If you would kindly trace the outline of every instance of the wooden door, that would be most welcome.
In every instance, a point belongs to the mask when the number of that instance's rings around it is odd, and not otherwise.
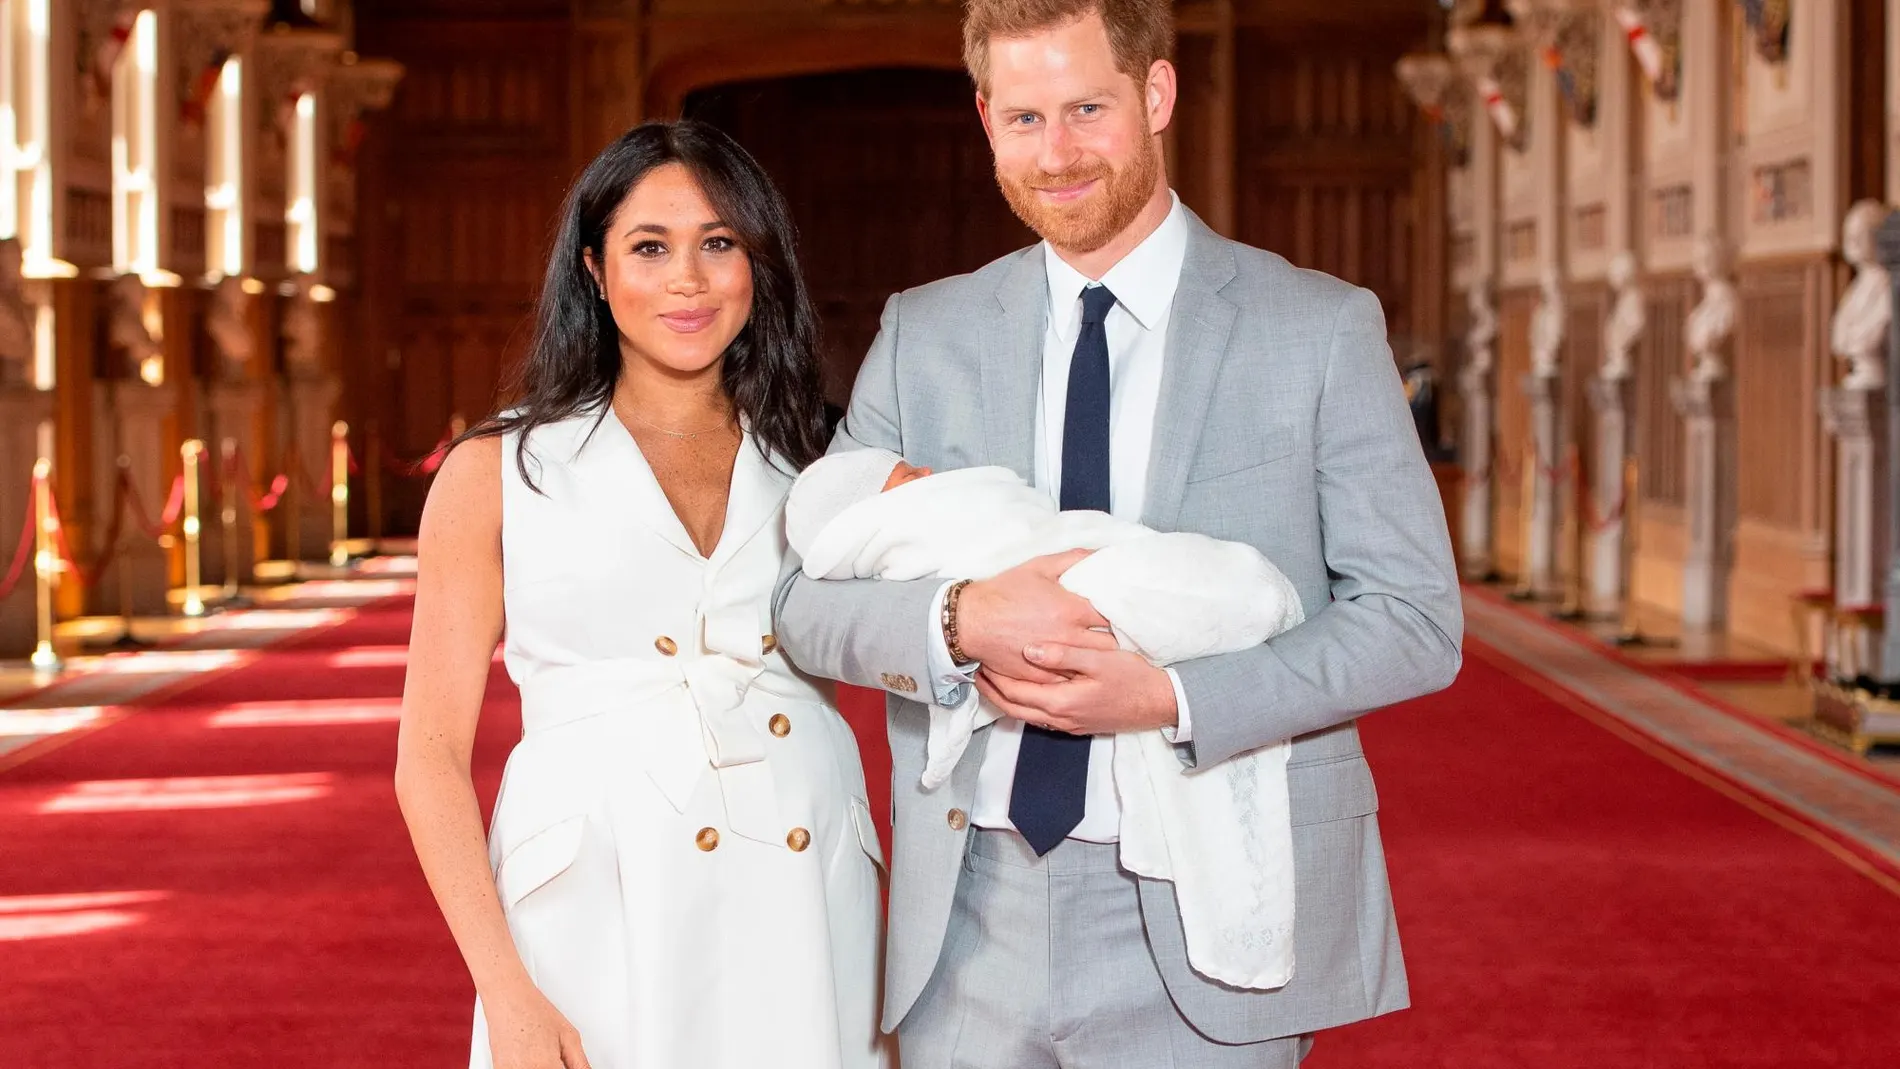
[[[785,194],[800,235],[800,258],[824,329],[827,398],[843,405],[890,294],[928,281],[970,271],[1036,238],[1013,217],[995,183],[990,152],[976,113],[969,78],[958,71],[883,69],[799,76],[724,85],[695,92],[687,99],[684,115],[715,124],[730,133],[757,158]]]

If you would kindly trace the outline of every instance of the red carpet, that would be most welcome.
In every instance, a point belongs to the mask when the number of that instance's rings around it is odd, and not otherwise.
[[[410,854],[390,785],[394,698],[400,693],[407,605],[398,602],[301,641],[0,775],[0,1065],[8,1068],[450,1066],[464,1059],[471,989]],[[1452,692],[1369,717],[1364,728],[1376,773],[1414,995],[1413,1010],[1325,1037],[1309,1067],[1886,1066],[1900,1045],[1900,898],[1804,839],[1599,727],[1475,653]],[[485,800],[517,728],[513,693],[498,668],[477,759]],[[860,727],[880,723],[871,701],[850,703]],[[869,734],[864,755],[881,768],[883,749]]]

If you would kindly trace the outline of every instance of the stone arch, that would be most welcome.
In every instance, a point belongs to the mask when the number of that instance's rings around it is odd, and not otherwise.
[[[643,102],[647,116],[662,118],[677,117],[688,95],[696,90],[722,84],[807,74],[896,67],[961,70],[960,39],[956,25],[886,25],[800,29],[711,41],[656,58],[644,85]]]

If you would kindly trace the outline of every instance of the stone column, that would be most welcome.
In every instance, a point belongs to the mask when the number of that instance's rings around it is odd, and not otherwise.
[[[1839,387],[1824,392],[1820,408],[1828,431],[1836,440],[1836,503],[1834,585],[1836,604],[1842,607],[1867,606],[1880,600],[1879,562],[1885,537],[1887,488],[1881,484],[1887,476],[1885,430],[1886,389]],[[1874,671],[1875,636],[1862,633],[1860,646],[1847,658],[1863,672]],[[1830,650],[1830,676],[1839,674],[1843,651]]]
[[[1900,456],[1900,403],[1900,389],[1887,389],[1886,445],[1889,462],[1880,476],[1885,485],[1886,523],[1886,563],[1885,616],[1889,622],[1884,631],[1878,677],[1890,684],[1900,680],[1900,543],[1900,487],[1895,487],[1895,479],[1900,476],[1900,466],[1890,462]],[[1875,244],[1878,261],[1888,270],[1891,287],[1900,290],[1900,213],[1888,217],[1876,232]],[[1889,326],[1887,382],[1900,384],[1900,316],[1895,316]],[[1900,307],[1900,291],[1892,293],[1894,307]]]
[[[1627,500],[1623,469],[1630,450],[1629,411],[1632,401],[1630,386],[1635,351],[1647,327],[1647,313],[1634,253],[1625,247],[1609,258],[1606,275],[1615,297],[1604,324],[1602,364],[1589,383],[1589,401],[1597,419],[1594,498],[1608,514],[1601,517],[1603,528],[1591,532],[1590,584],[1586,597],[1590,611],[1601,613],[1619,610],[1629,578],[1624,575],[1627,521],[1632,503]]]
[[[9,377],[9,368],[18,369],[7,357],[0,356],[0,581],[12,563],[31,510],[30,494],[32,469],[39,456],[38,427],[52,416],[52,392],[39,390],[17,377]],[[0,600],[0,659],[23,659],[33,651],[37,636],[36,599],[33,566],[30,556],[14,590]]]
[[[1735,450],[1731,389],[1728,379],[1693,375],[1674,384],[1673,401],[1685,424],[1687,542],[1683,567],[1683,598],[1681,619],[1684,629],[1707,630],[1722,627],[1727,617],[1735,502],[1733,493]]]
[[[117,612],[128,605],[134,615],[167,615],[171,610],[167,601],[170,579],[168,551],[139,528],[130,500],[122,501],[117,491],[121,456],[128,460],[125,471],[152,521],[158,521],[180,463],[168,447],[167,422],[176,413],[177,389],[171,384],[153,386],[136,379],[123,378],[99,384],[97,428],[110,428],[110,448],[96,451],[93,476],[97,509],[92,530],[102,540],[110,533],[117,509],[125,509],[116,545],[100,542],[91,547],[94,561],[124,547],[112,563],[102,571],[88,597],[95,612]]]
[[[1559,481],[1562,434],[1559,391],[1560,381],[1556,376],[1533,374],[1524,377],[1523,390],[1529,401],[1535,456],[1524,458],[1523,463],[1536,464],[1531,519],[1531,542],[1527,549],[1531,586],[1540,595],[1556,592],[1560,584],[1558,569],[1562,503]]]
[[[1842,225],[1841,256],[1856,273],[1834,309],[1830,326],[1830,348],[1848,367],[1836,386],[1821,396],[1822,421],[1837,441],[1836,457],[1833,589],[1837,608],[1858,610],[1876,603],[1885,532],[1885,406],[1887,350],[1892,320],[1892,278],[1879,261],[1874,234],[1890,213],[1884,204],[1868,199],[1856,203],[1847,213]],[[1833,651],[1830,676],[1837,678],[1878,672],[1876,637],[1854,628],[1854,648]]]
[[[1624,589],[1625,519],[1628,512],[1622,471],[1628,454],[1628,378],[1597,375],[1588,381],[1588,400],[1596,418],[1596,449],[1593,496],[1601,515],[1584,519],[1591,524],[1586,608],[1593,614],[1613,613],[1620,608]]]
[[[1685,343],[1694,360],[1687,376],[1673,384],[1672,399],[1685,422],[1685,480],[1687,531],[1683,576],[1682,626],[1686,629],[1715,629],[1726,623],[1735,514],[1736,452],[1732,389],[1725,359],[1739,316],[1739,295],[1729,276],[1728,244],[1713,230],[1699,236],[1694,249],[1694,272],[1702,286],[1701,298],[1684,322]]]
[[[333,529],[331,502],[325,492],[331,484],[331,428],[337,417],[337,402],[341,393],[341,381],[326,358],[325,302],[316,301],[309,286],[284,299],[281,329],[284,356],[283,405],[284,451],[295,487],[287,503],[295,510],[283,523],[297,525],[294,558],[309,561],[329,559]]]
[[[1561,283],[1555,267],[1546,267],[1542,279],[1542,293],[1531,323],[1531,373],[1526,377],[1525,391],[1530,400],[1530,415],[1535,451],[1536,474],[1529,552],[1529,572],[1532,588],[1540,593],[1552,592],[1560,586],[1560,545],[1565,489],[1562,482],[1573,474],[1561,468],[1565,439],[1561,391],[1561,356],[1568,323]]]
[[[1459,453],[1465,475],[1461,523],[1461,554],[1468,574],[1481,579],[1492,577],[1496,568],[1493,546],[1495,440],[1492,384],[1493,372],[1493,344],[1496,334],[1496,316],[1491,307],[1488,286],[1481,281],[1472,287],[1469,298],[1472,323],[1466,338],[1468,358],[1459,378],[1464,420]]]

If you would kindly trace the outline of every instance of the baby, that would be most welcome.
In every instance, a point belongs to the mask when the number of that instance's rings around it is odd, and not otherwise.
[[[833,454],[810,465],[796,480],[786,503],[787,535],[806,575],[822,579],[984,579],[1039,556],[1080,548],[1095,551],[1061,576],[1061,585],[1089,601],[1108,622],[1120,645],[1158,666],[1256,646],[1304,620],[1297,591],[1283,573],[1251,546],[1191,533],[1162,533],[1100,511],[1060,511],[1053,500],[1005,467],[981,467],[934,473],[887,451],[869,449]],[[1113,775],[1122,806],[1121,861],[1133,873],[1175,882],[1192,965],[1207,976],[1236,986],[1271,989],[1292,975],[1292,858],[1285,769],[1289,746],[1284,742],[1240,756],[1203,773],[1187,768],[1162,732],[1154,730],[1116,736]],[[976,732],[1001,716],[971,691],[954,709],[931,705],[923,788],[933,791],[949,778]]]

